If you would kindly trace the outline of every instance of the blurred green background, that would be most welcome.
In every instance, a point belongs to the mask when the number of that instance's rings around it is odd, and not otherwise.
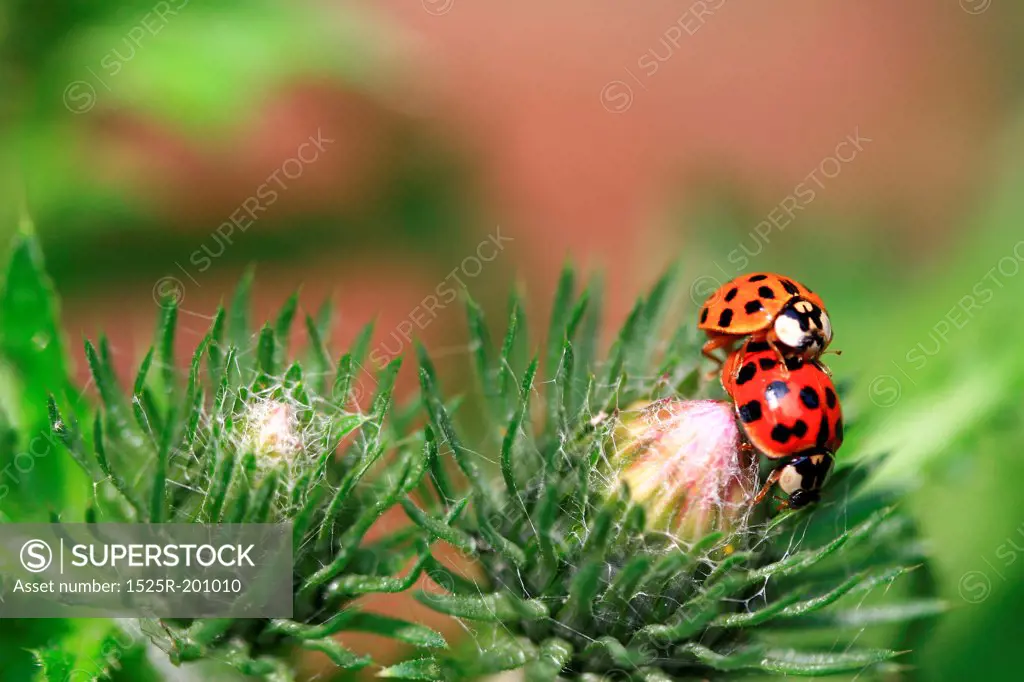
[[[515,280],[542,307],[566,258],[607,273],[613,321],[670,260],[681,257],[693,299],[744,270],[784,271],[812,286],[828,303],[842,355],[829,362],[849,390],[845,408],[855,419],[841,457],[892,454],[880,477],[911,487],[907,500],[935,553],[935,577],[953,609],[933,630],[905,676],[921,680],[1020,679],[1015,646],[1024,634],[1024,495],[1024,357],[1017,346],[1024,332],[1024,87],[1019,70],[1024,7],[997,0],[818,3],[804,0],[760,7],[718,0],[642,3],[471,3],[466,0],[281,2],[266,0],[124,0],[118,3],[5,1],[0,11],[0,239],[13,235],[19,205],[29,206],[62,302],[65,329],[84,383],[79,340],[106,330],[124,374],[150,335],[162,294],[181,299],[187,348],[248,262],[259,262],[258,311],[267,315],[301,282],[303,304],[313,310],[331,292],[340,312],[336,336],[345,343],[374,315],[382,356],[404,351],[413,332],[437,348],[442,371],[463,372],[462,314],[441,293],[458,280],[486,305],[499,306]],[[52,632],[41,622],[15,634],[4,628],[1,659],[15,661]],[[99,624],[67,624],[69,641],[89,642]],[[0,678],[21,681],[31,673],[14,663]],[[144,679],[126,660],[122,679]]]

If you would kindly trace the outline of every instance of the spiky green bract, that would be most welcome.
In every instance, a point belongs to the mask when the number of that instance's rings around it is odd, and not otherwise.
[[[376,391],[365,410],[359,410],[349,393],[355,372],[362,372],[364,350],[345,355],[335,371],[326,353],[330,318],[307,319],[312,374],[288,359],[287,339],[297,302],[290,298],[275,323],[256,333],[248,323],[250,276],[244,278],[230,310],[221,309],[182,370],[174,354],[181,315],[173,301],[164,302],[155,344],[146,355],[127,395],[116,377],[108,342],[86,343],[86,355],[102,405],[86,426],[78,416],[61,413],[55,400],[50,402],[52,430],[96,483],[89,520],[165,523],[292,523],[294,553],[294,616],[291,620],[217,619],[147,623],[147,632],[164,645],[175,663],[210,657],[222,659],[247,674],[291,680],[289,656],[298,648],[321,652],[342,669],[359,669],[371,661],[346,649],[333,638],[342,631],[372,632],[431,649],[447,646],[441,635],[423,626],[368,613],[350,604],[360,595],[405,590],[418,578],[429,554],[425,540],[415,527],[375,541],[365,539],[372,524],[419,485],[427,469],[428,448],[400,447],[390,414],[398,360],[376,375]]]
[[[893,666],[903,644],[890,633],[879,640],[857,629],[865,622],[900,623],[933,613],[942,605],[928,597],[908,594],[908,580],[888,586],[924,559],[911,521],[891,506],[891,494],[860,494],[866,467],[840,466],[818,507],[772,518],[762,509],[738,535],[713,534],[680,543],[646,525],[643,507],[630,502],[629,490],[614,489],[607,473],[618,407],[671,395],[683,398],[720,396],[715,382],[702,379],[698,339],[692,329],[681,325],[664,344],[660,322],[669,298],[672,277],[665,277],[635,305],[604,360],[595,360],[599,290],[592,286],[577,297],[572,270],[564,271],[556,296],[546,346],[531,359],[525,352],[523,308],[516,299],[503,343],[491,345],[481,311],[470,302],[470,344],[488,412],[486,436],[470,440],[446,405],[434,367],[424,351],[419,354],[423,401],[452,467],[436,466],[431,479],[435,492],[424,511],[406,504],[410,517],[432,535],[461,549],[478,566],[464,571],[435,562],[429,573],[441,589],[417,593],[418,599],[435,610],[458,617],[473,634],[455,654],[428,656],[384,670],[386,676],[414,679],[469,679],[501,670],[523,668],[528,680],[582,679],[641,680],[723,679],[752,674],[817,676]],[[432,521],[466,503],[470,506],[451,528]],[[881,599],[876,618],[858,618],[860,604]]]

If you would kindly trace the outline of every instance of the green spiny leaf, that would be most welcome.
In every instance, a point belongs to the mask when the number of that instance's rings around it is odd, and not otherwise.
[[[255,524],[266,523],[279,485],[279,480],[280,474],[276,471],[270,471],[266,475],[256,491],[246,522]]]
[[[209,503],[209,509],[207,517],[211,522],[219,522],[223,515],[228,492],[230,488],[235,470],[235,452],[218,449],[218,456],[213,473],[209,495],[206,499]]]
[[[287,299],[279,312],[274,324],[274,331],[283,353],[288,350],[290,334],[293,320],[297,310],[299,297],[299,293],[297,290]]]
[[[522,305],[517,295],[513,294],[510,305],[510,312],[508,325],[500,353],[498,373],[498,391],[501,396],[508,399],[511,388],[514,384],[514,364],[513,355],[523,316]]]
[[[120,469],[112,468],[107,457],[104,440],[101,415],[97,413],[94,419],[94,425],[93,440],[97,461],[101,471],[106,478],[110,480],[114,487],[134,509],[139,519],[147,518],[147,513],[143,503],[138,497],[134,488],[130,486],[120,474]]]
[[[150,346],[144,358],[136,375],[133,390],[133,395],[140,395],[145,387],[149,369],[151,365],[156,347]]]
[[[209,369],[211,377],[218,377],[223,370],[224,350],[224,338],[226,322],[226,312],[223,305],[219,305],[209,332],[210,342],[208,346]]]
[[[305,322],[308,340],[313,375],[317,378],[315,384],[317,392],[322,392],[326,383],[326,378],[331,366],[331,361],[325,345],[315,322],[311,316],[306,315]],[[336,393],[335,398],[340,400]]]
[[[337,641],[333,639],[322,639],[318,640],[302,640],[300,646],[308,650],[324,653],[337,667],[347,670],[360,670],[373,662],[369,656],[360,656],[343,646]]]
[[[177,302],[170,300],[162,304],[162,314],[157,333],[162,384],[163,389],[166,394],[170,394],[176,385],[174,347],[178,308]]]
[[[591,642],[585,649],[585,653],[593,654],[598,652],[608,657],[614,667],[619,669],[634,670],[651,662],[652,652],[645,649],[641,649],[625,646],[614,637],[605,636]]]
[[[639,554],[631,558],[617,575],[600,599],[600,605],[610,610],[622,611],[637,593],[641,585],[654,564],[654,558],[645,554]]]
[[[73,672],[74,656],[56,647],[48,647],[41,649],[32,650],[32,654],[39,668],[39,682],[63,682],[69,679]]]
[[[109,367],[104,364],[92,343],[86,339],[85,344],[85,351],[88,364],[98,391],[106,409],[114,415],[118,415],[122,410],[122,398],[116,380]]]
[[[419,648],[447,648],[447,643],[441,634],[423,625],[413,623],[403,620],[366,612],[358,612],[346,623],[346,630],[372,633],[409,644]]]
[[[167,425],[161,438],[157,455],[151,501],[150,522],[155,523],[163,523],[166,517],[166,485],[170,455],[173,443],[174,432],[176,427],[174,409],[172,408],[167,421]]]
[[[446,676],[440,663],[435,658],[429,657],[405,661],[382,669],[377,673],[378,677],[426,681],[430,682],[451,679]]]
[[[59,304],[52,281],[46,273],[42,255],[30,221],[24,215],[21,228],[15,238],[0,289],[0,356],[6,359],[17,371],[24,381],[27,400],[24,406],[30,423],[40,425],[46,420],[43,408],[46,394],[62,392],[68,385],[68,370],[59,321]]]
[[[422,548],[420,558],[405,577],[381,576],[350,574],[345,575],[332,582],[328,588],[326,598],[328,602],[332,602],[340,598],[347,599],[373,593],[398,593],[407,591],[419,578],[426,563],[426,556],[429,552]],[[317,575],[306,582],[311,586],[315,586]]]
[[[922,618],[934,617],[947,611],[950,607],[947,602],[936,599],[921,599],[882,606],[860,606],[849,610],[833,611],[778,621],[774,624],[776,628],[821,630],[831,628],[857,630],[875,626],[906,622]]]
[[[261,370],[268,375],[273,376],[277,374],[277,366],[276,359],[278,354],[274,331],[269,325],[265,325],[261,330],[258,343],[258,365]]]
[[[370,343],[372,339],[374,328],[374,323],[372,322],[364,326],[354,340],[350,350],[354,368],[361,368],[365,363]]]
[[[336,405],[343,407],[347,404],[350,398],[349,394],[353,377],[353,360],[351,354],[345,354],[339,361],[336,377],[333,384],[331,395]]]
[[[238,284],[234,294],[230,308],[227,326],[227,338],[230,345],[240,348],[248,347],[251,333],[249,319],[249,310],[251,303],[251,291],[254,278],[254,269],[250,267],[245,270]]]
[[[481,383],[482,392],[485,399],[494,405],[498,397],[495,372],[490,358],[491,344],[483,314],[476,302],[466,294],[466,307],[469,330],[470,351],[475,361],[477,377]]]
[[[48,412],[51,430],[68,450],[77,464],[87,473],[92,473],[92,464],[85,450],[85,446],[76,423],[65,420],[61,414],[54,398],[50,395],[47,400]]]
[[[421,510],[409,499],[402,499],[401,504],[411,520],[430,534],[435,538],[446,542],[471,556],[476,550],[474,539],[466,533],[449,525],[441,520],[432,518]],[[460,509],[468,503],[470,498],[464,498],[451,506]]]
[[[442,613],[462,618],[475,620],[499,622],[525,620],[540,620],[548,617],[548,610],[544,603],[536,600],[522,600],[508,593],[503,592],[473,596],[436,594],[419,591],[415,595],[417,600]]]
[[[526,511],[520,496],[512,459],[514,445],[520,434],[520,430],[526,415],[539,359],[534,358],[524,376],[520,390],[518,405],[507,428],[503,439],[500,456],[501,460],[501,469],[508,495],[517,502],[524,512]]]
[[[421,345],[418,349],[420,356],[420,380],[425,402],[431,419],[446,439],[454,454],[457,464],[469,481],[479,505],[483,507],[482,512],[486,513],[490,507],[489,499],[484,489],[483,483],[473,457],[462,445],[440,396],[433,378],[433,369],[425,350]]]
[[[823,652],[806,652],[789,649],[770,649],[764,652],[763,657],[756,665],[743,666],[745,669],[758,670],[785,675],[812,677],[862,671],[867,668],[890,660],[898,656],[900,652],[876,649]]]
[[[563,269],[557,286],[548,329],[545,370],[546,376],[554,376],[562,351],[562,347],[575,284],[575,275],[573,269],[567,264]]]
[[[570,643],[558,638],[550,638],[542,642],[536,659],[527,664],[524,671],[526,682],[554,682],[563,668],[571,661],[573,648]]]

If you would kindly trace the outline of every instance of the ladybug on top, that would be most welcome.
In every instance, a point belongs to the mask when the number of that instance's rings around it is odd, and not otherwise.
[[[781,275],[770,273],[752,273],[740,276],[719,287],[704,303],[699,314],[699,328],[705,331],[709,338],[702,350],[704,355],[720,364],[722,360],[714,355],[714,351],[721,348],[730,354],[737,341],[746,336],[765,341],[781,357],[802,357],[808,360],[816,360],[832,340],[831,324],[822,300],[807,287]]]

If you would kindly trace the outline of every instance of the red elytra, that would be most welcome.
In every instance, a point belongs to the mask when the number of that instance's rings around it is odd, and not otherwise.
[[[816,362],[797,357],[787,357],[783,365],[779,356],[765,340],[751,339],[729,356],[723,368],[722,379],[723,386],[734,402],[736,413],[750,443],[766,456],[773,459],[787,458],[811,451],[826,451],[834,454],[843,442],[843,418],[835,386],[826,371]]]
[[[804,355],[811,358],[817,357],[831,339],[831,327],[822,299],[805,286],[789,278],[777,274],[764,272],[742,275],[720,286],[704,303],[700,310],[698,327],[706,332],[709,338],[703,349],[705,356],[716,359],[712,352],[719,348],[731,349],[737,340],[746,335],[769,340],[773,345],[780,344],[787,355]],[[782,325],[777,320],[783,312],[789,318]]]

